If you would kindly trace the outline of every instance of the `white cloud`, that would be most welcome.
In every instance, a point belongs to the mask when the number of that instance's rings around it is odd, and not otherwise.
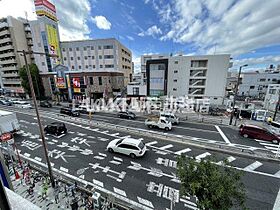
[[[134,63],[134,72],[141,72],[141,57],[135,57],[133,56],[132,60]]]
[[[233,63],[234,67],[239,66],[246,64],[248,64],[248,67],[255,65],[262,64],[268,64],[266,65],[273,64],[279,64],[280,62],[280,55],[278,56],[266,56],[255,58],[247,58],[236,60],[233,61]]]
[[[149,0],[144,0],[144,3],[147,4],[151,1]]]
[[[130,36],[126,35],[128,36],[126,36],[129,40],[134,41],[134,38]]]
[[[162,32],[160,28],[159,28],[155,25],[147,29],[147,31],[142,31],[141,33],[137,34],[142,37],[146,36],[150,36],[155,37],[157,35],[163,34],[162,33]]]
[[[280,12],[279,14],[280,7],[279,0],[271,0],[268,2],[261,0],[251,0],[241,1],[229,0],[225,1],[215,0],[174,0],[170,5],[162,5],[153,0],[153,5],[155,9],[160,17],[161,22],[170,29],[159,39],[164,40],[172,40],[181,43],[193,43],[198,49],[198,53],[212,53],[216,50],[216,53],[229,53],[236,55],[251,51],[260,48],[273,45],[280,43]]]
[[[29,20],[34,20],[36,19],[35,8],[34,4],[32,0],[19,0],[21,1],[15,0],[1,0],[0,3],[0,18],[3,17],[12,16],[16,18],[19,17],[25,18],[25,11],[27,14],[27,16]]]
[[[107,17],[101,16],[95,16],[93,19],[93,16],[91,20],[92,20],[96,25],[99,29],[108,30],[112,29],[111,28],[111,23],[105,18]]]

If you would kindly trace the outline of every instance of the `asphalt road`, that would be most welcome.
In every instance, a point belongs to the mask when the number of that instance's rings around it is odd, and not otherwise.
[[[243,181],[245,185],[248,197],[246,203],[248,209],[272,209],[279,191],[280,183],[280,168],[279,164],[240,157],[200,149],[169,141],[156,140],[151,138],[128,134],[124,132],[118,132],[105,128],[97,128],[84,126],[76,122],[65,122],[69,131],[67,135],[57,138],[53,136],[47,136],[48,145],[50,158],[55,168],[86,180],[124,197],[132,201],[139,203],[143,208],[160,210],[169,208],[170,204],[170,192],[174,191],[176,195],[178,194],[180,185],[176,176],[176,156],[181,153],[199,159],[214,157],[216,163],[225,159],[229,160],[230,164],[238,170],[244,171]],[[44,158],[43,151],[39,137],[38,128],[35,116],[30,110],[20,110],[16,112],[22,128],[22,132],[14,138],[20,150],[21,154],[40,162],[45,162]],[[119,139],[129,135],[134,138],[143,138],[150,151],[142,158],[134,159],[121,155],[108,153],[105,149],[109,141],[117,138]],[[177,196],[176,203],[175,209],[195,209],[195,199]],[[44,113],[43,121],[44,125],[57,120],[48,118],[48,114]],[[215,131],[210,125],[208,131]],[[124,120],[115,119],[119,122]]]

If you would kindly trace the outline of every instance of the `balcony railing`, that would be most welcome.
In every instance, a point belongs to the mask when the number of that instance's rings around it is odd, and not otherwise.
[[[8,45],[0,47],[0,51],[6,51],[4,50],[14,49],[13,45],[9,44],[11,45]]]
[[[8,58],[16,55],[15,54],[14,52],[9,52],[7,53],[0,54],[0,58]]]
[[[8,60],[4,60],[0,61],[0,64],[3,64],[1,65],[6,64],[11,64],[16,63],[18,62],[14,59],[6,59]]]
[[[205,86],[205,80],[191,80],[190,82],[190,86]]]
[[[205,77],[206,75],[206,71],[201,70],[201,71],[192,70],[190,74],[190,77]]]
[[[202,88],[196,88],[198,89],[194,88],[190,88],[192,89],[189,89],[189,94],[192,95],[203,95],[204,93],[204,89]]]
[[[0,39],[0,44],[7,43],[8,42],[12,42],[11,38],[9,37],[5,37],[7,38]]]
[[[8,29],[4,29],[6,30],[0,31],[0,36],[6,35],[10,33]]]

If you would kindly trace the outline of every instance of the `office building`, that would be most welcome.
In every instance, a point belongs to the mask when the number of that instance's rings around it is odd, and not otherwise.
[[[32,50],[33,44],[30,26],[28,22],[22,19],[18,19],[8,16],[8,17],[0,19],[0,74],[2,88],[5,90],[6,94],[17,96],[26,96],[23,88],[21,85],[21,80],[19,76],[19,69],[25,65],[24,58],[16,51],[21,50]],[[27,63],[34,63],[34,58],[32,54],[27,55]]]
[[[280,84],[270,84],[268,86],[264,101],[264,108],[271,111],[275,111],[276,106],[279,99],[280,89]],[[280,110],[280,107],[279,108]]]
[[[123,45],[117,40],[113,38],[109,38],[107,39],[84,40],[80,41],[69,41],[61,42],[63,64],[69,67],[70,71],[82,71],[105,72],[119,72],[123,73],[124,77],[124,85],[126,86],[132,79],[132,55],[130,50]]]

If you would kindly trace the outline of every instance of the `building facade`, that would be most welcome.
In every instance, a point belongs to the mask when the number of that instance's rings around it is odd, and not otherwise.
[[[280,89],[280,84],[270,84],[268,86],[264,101],[264,108],[271,111],[274,111],[276,107],[277,103],[279,99]]]
[[[132,55],[130,50],[128,49],[117,40],[113,38],[108,39],[85,40],[81,41],[73,41],[61,42],[62,56],[63,64],[69,67],[70,71],[83,71],[106,72],[116,72],[123,73],[124,77],[124,85],[126,86],[132,79]]]
[[[31,30],[30,26],[28,22],[22,19],[18,19],[8,16],[9,17],[0,19],[0,68],[1,86],[5,89],[6,93],[13,95],[25,95],[24,90],[21,85],[21,80],[19,76],[19,69],[25,65],[24,58],[16,51],[21,50],[31,51],[33,46]],[[30,53],[27,57],[27,63],[34,63],[34,56]]]
[[[258,98],[263,100],[267,92],[268,86],[271,84],[278,84],[280,81],[280,71],[273,71],[267,70],[269,71],[265,71],[261,72],[260,71],[252,72],[248,72],[241,74],[241,82],[239,86],[238,93],[239,96],[250,97]]]

